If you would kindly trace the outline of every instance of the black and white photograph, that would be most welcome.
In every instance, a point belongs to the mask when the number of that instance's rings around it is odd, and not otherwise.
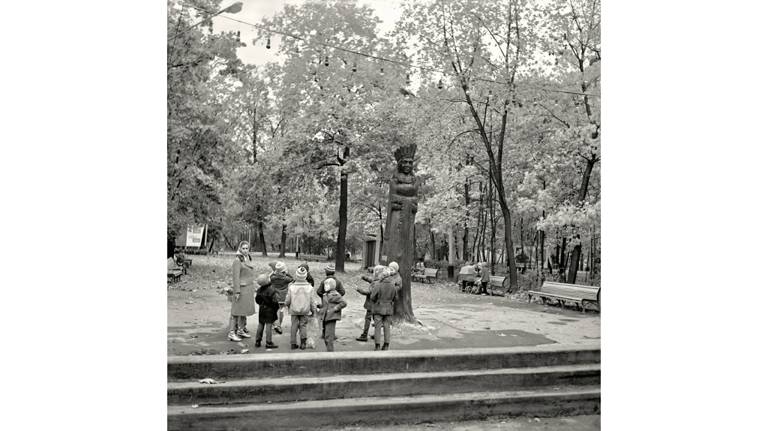
[[[4,4],[2,90],[2,264],[3,430],[99,430],[538,431],[763,430],[765,373],[762,259],[768,233],[762,226],[766,186],[764,24],[767,7],[758,2],[547,0],[150,0],[127,2],[39,0]]]
[[[402,430],[465,429],[600,430],[601,322],[601,2],[592,0],[544,0],[264,1],[170,0],[167,12],[167,273],[167,429],[290,430]]]

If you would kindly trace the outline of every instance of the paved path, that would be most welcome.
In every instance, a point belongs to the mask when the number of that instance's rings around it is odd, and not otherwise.
[[[392,349],[417,349],[538,345],[552,343],[571,344],[593,344],[600,341],[600,314],[593,312],[582,313],[572,309],[562,309],[505,297],[491,297],[460,293],[454,283],[441,282],[434,284],[412,284],[414,312],[423,325],[401,325],[393,328]],[[269,352],[264,349],[253,349],[253,338],[238,343],[226,340],[229,304],[217,290],[229,284],[231,257],[195,256],[189,275],[168,290],[168,355],[240,353],[246,349],[248,354]],[[337,326],[337,351],[344,351],[373,349],[373,342],[359,342],[354,339],[360,335],[365,311],[363,307],[364,297],[353,290],[353,285],[366,283],[360,279],[359,264],[348,264],[348,273],[339,275],[348,293],[345,297],[349,305],[343,312],[343,319]],[[283,321],[284,334],[272,333],[279,352],[289,352],[290,317]],[[310,271],[319,283],[324,263],[310,262]],[[267,271],[266,263],[274,258],[255,257],[258,272]],[[257,324],[257,315],[248,318],[248,329],[254,334]],[[299,262],[289,258],[285,260],[290,270],[294,270]],[[320,346],[318,351],[325,351],[324,346]]]
[[[333,428],[342,431],[431,431],[440,430],[463,431],[486,431],[490,430],[521,431],[600,431],[600,415],[585,415],[577,416],[553,418],[530,418],[526,417],[506,418],[493,418],[480,421],[450,422],[438,422],[414,425],[404,425],[369,427],[355,427]],[[326,431],[332,428],[319,428],[318,431]]]

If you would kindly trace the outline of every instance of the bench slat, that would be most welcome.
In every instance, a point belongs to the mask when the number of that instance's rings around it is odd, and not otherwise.
[[[544,282],[540,292],[532,292],[538,294],[545,295],[549,297],[559,297],[565,299],[577,299],[581,301],[585,300],[592,301],[599,301],[599,295],[600,287],[577,285],[573,285],[564,283],[550,282]]]

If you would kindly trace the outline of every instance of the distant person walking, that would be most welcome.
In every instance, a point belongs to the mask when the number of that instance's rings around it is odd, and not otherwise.
[[[244,338],[250,338],[246,327],[247,323],[247,317],[256,313],[254,301],[254,268],[251,257],[249,253],[249,244],[246,240],[239,243],[235,259],[232,265],[232,269],[233,281],[232,286],[233,294],[231,311],[230,330],[228,335],[228,339],[235,342],[240,341]]]
[[[320,320],[323,324],[323,336],[326,346],[328,352],[334,351],[335,329],[337,320],[341,320],[342,315],[341,310],[347,306],[346,302],[336,289],[336,283],[334,279],[330,278],[323,281],[323,287],[324,293],[322,299],[322,305],[318,311]]]

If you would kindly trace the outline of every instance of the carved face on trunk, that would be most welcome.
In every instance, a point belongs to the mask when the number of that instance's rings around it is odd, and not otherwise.
[[[405,159],[400,160],[398,164],[398,170],[402,173],[406,174],[410,174],[412,172],[413,168],[413,161],[414,160],[405,158]]]

